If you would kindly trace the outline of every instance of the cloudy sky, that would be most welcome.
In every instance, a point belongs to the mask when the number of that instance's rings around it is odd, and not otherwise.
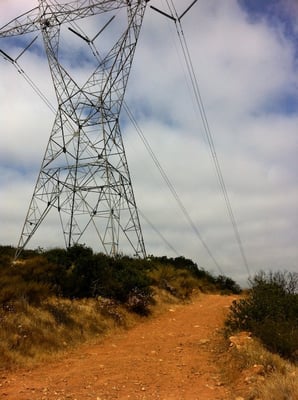
[[[298,87],[298,3],[294,0],[199,0],[182,19],[183,30],[195,71],[219,162],[251,275],[260,270],[297,270],[298,252]],[[151,9],[150,4],[168,13],[168,4],[174,3],[179,16],[191,4],[191,0],[151,0],[148,4],[133,64],[126,94],[126,102],[204,242],[212,253],[211,257],[169,190],[133,126],[123,114],[122,131],[137,204],[146,220],[141,219],[147,254],[175,256],[179,254],[192,259],[201,267],[218,274],[217,262],[222,272],[243,284],[247,282],[248,272],[243,261],[211,157],[185,65],[174,22]],[[17,244],[52,125],[54,116],[11,63],[0,58],[1,77],[0,92],[0,244]],[[46,60],[37,42],[19,60],[21,67],[54,105],[55,101]],[[38,0],[0,0],[0,25],[36,6]],[[64,245],[57,240],[59,227],[48,223],[35,234],[29,247]],[[8,40],[0,39],[0,48],[15,59],[30,39]],[[69,48],[78,44],[77,37],[68,35]],[[74,72],[79,76],[83,72],[84,64],[80,64]],[[93,28],[90,23],[90,37]]]

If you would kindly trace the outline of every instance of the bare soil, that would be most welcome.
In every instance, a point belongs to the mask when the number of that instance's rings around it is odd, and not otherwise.
[[[234,297],[215,295],[202,295],[186,305],[169,305],[167,311],[156,317],[147,319],[128,331],[121,331],[105,338],[98,344],[83,345],[66,354],[60,359],[33,368],[0,375],[0,399],[15,400],[110,400],[114,399],[145,400],[223,400],[235,398],[221,381],[219,366],[217,362],[221,354],[217,348],[221,340],[221,331],[225,316]]]

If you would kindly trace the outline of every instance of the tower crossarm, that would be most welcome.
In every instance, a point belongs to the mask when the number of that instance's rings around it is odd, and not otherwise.
[[[21,34],[33,32],[40,29],[39,22],[40,18],[40,14],[39,7],[36,7],[12,20],[0,29],[0,37],[5,37],[16,36]]]
[[[0,29],[0,38],[6,37],[17,36],[23,34],[30,33],[41,29],[44,27],[52,27],[60,25],[64,23],[114,10],[126,7],[130,3],[139,3],[139,0],[77,0],[64,4],[52,3],[48,4],[46,0],[40,0],[40,5],[14,19]],[[143,2],[147,2],[150,0],[146,0]]]

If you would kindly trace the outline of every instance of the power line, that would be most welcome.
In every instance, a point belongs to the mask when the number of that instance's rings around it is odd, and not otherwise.
[[[199,240],[216,266],[220,273],[223,274],[223,272],[219,264],[215,258],[212,252],[203,238],[183,203],[174,186],[171,182],[152,149],[149,143],[143,133],[137,122],[133,116],[126,103],[124,101],[124,108],[128,115],[135,128],[145,147],[165,182],[172,194],[183,214]]]
[[[155,232],[163,241],[176,255],[178,258],[180,255],[177,251],[167,240],[164,236],[152,223],[144,214],[138,207],[138,211],[141,216],[146,222]]]
[[[238,245],[243,262],[249,277],[250,275],[250,270],[239,231],[238,226],[232,207],[228,194],[225,182],[222,173],[209,124],[206,113],[199,86],[188,45],[186,40],[181,22],[182,18],[186,13],[195,3],[195,0],[179,17],[173,1],[174,0],[170,0],[171,4],[166,0],[166,2],[170,11],[170,19],[174,19],[176,30],[179,40],[189,75],[196,103],[199,110],[208,144],[220,186],[225,202],[230,220],[233,228],[236,241]]]

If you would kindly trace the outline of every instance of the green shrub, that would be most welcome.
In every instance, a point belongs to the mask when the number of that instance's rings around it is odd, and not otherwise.
[[[53,249],[45,253],[48,262],[53,262],[57,266],[55,274],[55,284],[58,286],[62,296],[70,298],[80,298],[103,297],[115,300],[121,303],[128,303],[128,307],[133,311],[142,314],[146,314],[148,310],[148,306],[153,298],[153,293],[151,288],[152,280],[147,274],[147,270],[150,266],[148,261],[126,257],[120,257],[115,258],[109,257],[101,253],[94,255],[92,249],[80,245],[76,245],[65,250],[57,249]]]
[[[107,267],[106,265],[105,276],[101,278],[102,285],[97,294],[105,297],[112,298],[122,303],[126,303],[130,304],[130,308],[135,311],[140,310],[140,314],[146,314],[145,310],[153,298],[153,292],[151,288],[152,280],[147,273],[146,264],[140,263],[140,261],[126,257],[115,259],[110,259]],[[103,287],[103,283],[105,283],[105,287]]]
[[[241,289],[239,285],[232,279],[228,277],[221,275],[220,275],[216,278],[215,279],[215,285],[217,289],[221,291],[222,294],[227,294],[231,293],[235,294],[239,294],[241,293]]]
[[[298,342],[298,273],[281,272],[265,274],[264,272],[259,272],[250,282],[251,288],[247,297],[238,301],[234,301],[230,309],[230,312],[226,321],[226,326],[230,331],[241,330],[248,330],[258,337],[269,350],[276,352],[283,356],[292,360],[297,361]]]

